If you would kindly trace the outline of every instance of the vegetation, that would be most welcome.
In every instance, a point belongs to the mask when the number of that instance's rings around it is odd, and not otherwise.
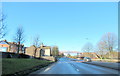
[[[72,56],[68,53],[67,56],[68,57]]]
[[[2,39],[6,34],[5,29],[6,31],[6,26],[3,21],[5,20],[5,16],[4,15],[0,13],[0,39]]]
[[[59,50],[57,46],[54,46],[52,49],[52,56],[56,57],[59,56]]]
[[[76,56],[67,56],[70,58],[76,59],[78,57]]]
[[[34,53],[34,57],[36,57],[37,48],[40,47],[40,40],[39,35],[37,35],[34,37],[33,44],[35,47]]]
[[[20,45],[25,41],[24,38],[24,31],[22,26],[20,27],[18,27],[15,34],[14,39],[15,42],[18,43],[18,48],[17,53],[19,54],[20,49]]]
[[[111,33],[105,33],[107,34],[103,35],[101,39],[97,45],[98,47],[98,52],[101,59],[103,58],[107,58],[104,56],[107,55],[109,56],[106,56],[110,58],[114,56],[112,55],[116,52],[112,49],[116,49],[117,43],[117,38],[115,34]],[[106,52],[107,52],[107,53],[106,54]]]
[[[102,55],[98,53],[97,54],[95,53],[89,53],[91,52],[87,53],[84,53],[83,56],[85,57],[89,57],[93,59],[116,59],[120,58],[119,55],[120,54],[116,51],[112,51],[114,52],[106,52],[105,54],[105,51],[103,55]]]
[[[60,53],[58,57],[63,57],[64,55],[64,53],[61,53],[61,55]]]
[[[88,52],[91,52],[93,50],[93,46],[92,43],[89,42],[87,43],[83,46],[82,51],[90,53]]]
[[[117,48],[118,50],[117,41],[117,36],[113,33],[107,32],[109,33],[104,34],[101,38],[99,42],[97,43],[96,47],[93,47],[92,43],[86,43],[81,50],[84,52],[84,56],[90,57],[93,58],[107,59],[114,58],[118,58],[118,52]]]
[[[17,59],[13,58],[7,59],[9,58],[3,58],[2,63],[2,74],[4,75],[9,74],[13,74],[17,72],[22,71],[33,68],[36,66],[43,66],[47,65],[51,62],[53,61],[40,60],[36,59]]]

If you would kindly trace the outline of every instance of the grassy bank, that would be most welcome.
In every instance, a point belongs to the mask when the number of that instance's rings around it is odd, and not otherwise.
[[[96,61],[105,62],[120,62],[120,60],[116,59],[92,59],[92,61]]]
[[[6,58],[4,59],[3,57],[2,64],[2,75],[11,74],[13,74],[17,72],[22,71],[29,69],[31,69],[37,66],[42,66],[43,67],[51,63],[52,61],[41,60],[35,59],[17,59],[9,58],[11,59]]]

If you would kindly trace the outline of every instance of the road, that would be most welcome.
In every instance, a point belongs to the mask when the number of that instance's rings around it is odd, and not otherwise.
[[[41,70],[39,70],[35,72],[31,73],[34,74],[118,74],[118,71],[116,70],[103,67],[92,65],[79,62],[71,61],[70,59],[66,58],[61,58],[58,60],[59,61]]]

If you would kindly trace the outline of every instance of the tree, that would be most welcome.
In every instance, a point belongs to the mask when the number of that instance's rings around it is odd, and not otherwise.
[[[100,41],[99,43],[98,41],[97,48],[98,51],[97,52],[101,59],[103,59],[105,54],[106,54],[106,50],[105,47],[106,49],[106,44],[104,42]]]
[[[116,47],[117,43],[117,38],[115,34],[113,33],[108,32],[108,34],[107,32],[104,36],[103,34],[103,38],[102,36],[100,43],[101,41],[104,45],[104,49],[105,49],[111,52],[111,50],[112,52],[115,47]]]
[[[92,43],[88,42],[83,46],[82,51],[86,53],[83,54],[88,57],[92,57],[92,54],[90,53],[93,49],[93,47]]]
[[[64,53],[62,53],[58,56],[63,57],[64,55]]]
[[[33,44],[34,45],[37,47],[41,46],[40,45],[40,39],[38,35],[37,35],[34,37]]]
[[[40,45],[40,39],[38,35],[36,35],[33,41],[33,45],[35,46],[34,55],[35,58],[36,56],[37,49]]]
[[[25,40],[24,39],[24,31],[22,26],[21,26],[19,27],[18,27],[15,34],[14,39],[15,42],[18,43],[18,48],[17,53],[19,54],[21,43],[22,45]]]
[[[109,33],[104,34],[101,39],[98,45],[99,51],[101,51],[103,53],[106,51],[108,51],[109,55],[110,57],[110,55],[113,51],[114,48],[115,50],[117,43],[117,36],[113,33],[107,32]]]
[[[5,17],[2,13],[0,16],[0,39],[1,39],[6,35],[6,31],[4,30],[6,30],[6,26],[3,22],[5,19]]]
[[[71,57],[71,56],[68,52],[67,57]]]
[[[59,55],[59,50],[57,46],[54,46],[52,49],[52,56],[54,56],[54,57]]]
[[[83,46],[82,51],[83,51],[88,53],[92,51],[93,49],[93,45],[89,42],[88,42]]]

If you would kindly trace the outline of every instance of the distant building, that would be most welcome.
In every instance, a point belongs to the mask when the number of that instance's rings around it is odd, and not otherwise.
[[[15,42],[8,42],[7,40],[4,40],[0,41],[0,52],[10,52],[17,53],[18,49],[18,44]],[[24,53],[24,45],[22,45],[24,44],[20,45],[20,49],[19,53]]]
[[[33,57],[34,57],[34,56],[38,58],[42,56],[51,56],[51,47],[49,46],[44,46],[42,43],[41,46],[37,48],[33,45],[29,47],[26,47],[25,52],[25,54],[29,55]],[[36,52],[35,54],[35,49],[37,49]]]

